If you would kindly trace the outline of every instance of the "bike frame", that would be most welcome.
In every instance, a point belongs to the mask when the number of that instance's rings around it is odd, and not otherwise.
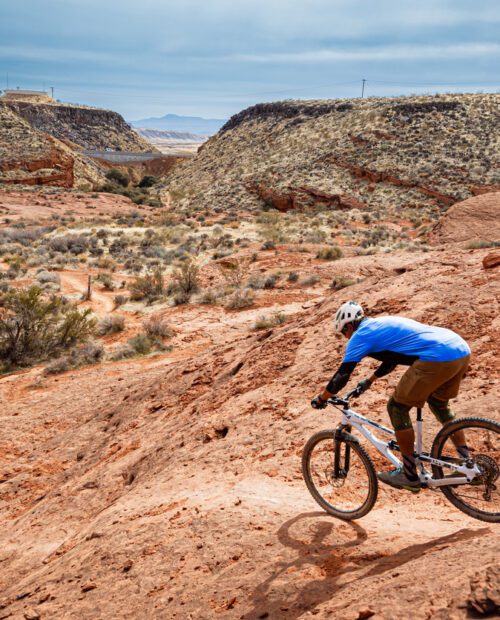
[[[416,440],[416,446],[415,457],[419,478],[422,486],[432,488],[450,485],[457,485],[470,483],[476,476],[481,474],[480,470],[472,461],[460,464],[433,458],[428,453],[422,452],[422,420],[421,409],[417,409]],[[351,427],[355,428],[387,459],[396,467],[402,466],[401,462],[392,450],[400,451],[394,438],[385,442],[372,433],[367,426],[371,426],[390,436],[395,437],[394,431],[350,409],[348,401],[349,395],[344,399],[334,398],[327,401],[334,406],[342,405],[342,416],[340,428]],[[462,477],[434,479],[425,467],[425,463],[443,467],[461,473]]]

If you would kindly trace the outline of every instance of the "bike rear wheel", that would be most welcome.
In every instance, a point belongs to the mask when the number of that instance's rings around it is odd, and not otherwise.
[[[476,417],[458,419],[446,424],[435,437],[431,453],[434,458],[465,464],[466,460],[459,458],[452,437],[458,431],[464,431],[472,462],[481,470],[481,476],[476,477],[471,483],[452,486],[444,486],[439,488],[450,502],[459,509],[473,518],[488,522],[500,522],[500,424],[495,421]],[[450,474],[448,469],[433,464],[432,468],[434,478],[438,479]]]
[[[377,498],[378,490],[378,483],[374,466],[369,456],[362,446],[348,434],[329,429],[314,434],[305,445],[302,458],[303,477],[310,492],[318,504],[328,513],[343,520],[353,520],[363,517],[371,510]]]

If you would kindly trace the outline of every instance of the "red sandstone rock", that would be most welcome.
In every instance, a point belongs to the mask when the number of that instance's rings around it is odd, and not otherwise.
[[[500,234],[500,192],[496,192],[482,195],[465,200],[453,205],[434,227],[429,236],[430,242],[435,245],[451,242],[491,241],[499,238]]]
[[[500,250],[491,253],[484,257],[482,262],[484,269],[490,269],[500,265]]]

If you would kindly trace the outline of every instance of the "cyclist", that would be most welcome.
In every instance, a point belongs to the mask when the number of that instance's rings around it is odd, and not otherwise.
[[[376,379],[385,376],[400,364],[410,366],[401,378],[387,404],[387,408],[403,458],[403,467],[390,472],[377,473],[379,479],[395,488],[417,492],[421,489],[416,469],[414,450],[415,435],[409,413],[411,407],[422,407],[426,403],[442,425],[455,418],[449,406],[449,399],[457,396],[460,384],[468,368],[470,357],[470,347],[459,335],[448,329],[423,324],[411,319],[395,316],[385,316],[373,318],[365,318],[363,308],[354,301],[348,301],[340,307],[335,317],[335,329],[348,339],[343,361],[323,392],[310,401],[313,408],[322,409],[327,405],[326,401],[345,386],[358,362],[367,356],[383,362],[370,378],[362,380],[357,386],[359,394],[366,391]],[[470,456],[463,431],[458,431],[453,438],[458,452],[464,459]]]

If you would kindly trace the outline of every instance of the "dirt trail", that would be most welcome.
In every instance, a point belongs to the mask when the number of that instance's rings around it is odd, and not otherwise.
[[[61,271],[59,273],[61,280],[61,289],[63,294],[86,293],[88,285],[88,273],[84,272],[70,271]],[[113,311],[114,307],[113,295],[110,293],[105,293],[97,288],[93,283],[91,298],[89,302],[85,302],[83,305],[91,308],[96,315],[101,317]]]
[[[301,480],[300,457],[305,441],[315,430],[336,425],[336,413],[312,411],[308,400],[326,382],[340,358],[344,344],[331,330],[331,318],[346,292],[330,292],[283,325],[260,333],[247,328],[251,317],[242,313],[241,326],[230,312],[226,324],[213,313],[213,330],[199,307],[179,311],[179,328],[187,343],[184,354],[105,364],[46,378],[35,388],[32,373],[0,381],[1,423],[0,515],[4,526],[0,535],[0,616],[12,618],[159,618],[209,620],[220,617],[245,620],[310,618],[450,620],[469,617],[468,600],[476,582],[487,586],[487,573],[497,562],[499,547],[496,526],[475,521],[458,512],[439,492],[426,491],[415,496],[382,487],[374,511],[355,524],[342,523],[321,513]],[[474,363],[455,406],[458,415],[469,414],[471,406],[498,419],[498,391],[494,384],[499,311],[494,301],[498,275],[480,266],[486,251],[452,250],[339,260],[336,269],[364,270],[365,280],[351,287],[348,295],[359,300],[370,314],[398,313],[453,328],[463,334],[472,346]],[[400,374],[401,369],[376,384],[358,403],[360,410],[387,424],[385,402]],[[426,415],[424,440],[427,446],[438,428],[432,417]],[[366,361],[352,381],[368,375],[375,365]],[[66,280],[65,287],[79,288],[82,275]],[[371,452],[378,469],[385,465]]]

